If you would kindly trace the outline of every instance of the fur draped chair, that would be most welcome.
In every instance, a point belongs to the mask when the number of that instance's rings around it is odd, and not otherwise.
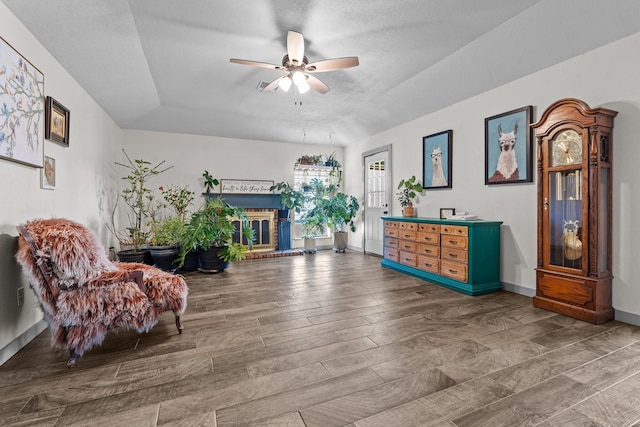
[[[148,331],[157,323],[160,314],[171,309],[174,313],[178,332],[182,333],[180,315],[186,310],[188,289],[184,278],[141,263],[115,263],[110,261],[94,232],[80,224],[66,219],[37,219],[18,226],[19,236],[16,258],[38,299],[46,321],[50,328],[52,346],[70,349],[70,356],[67,365],[72,368],[84,352],[103,341],[108,330],[121,327],[144,332]]]

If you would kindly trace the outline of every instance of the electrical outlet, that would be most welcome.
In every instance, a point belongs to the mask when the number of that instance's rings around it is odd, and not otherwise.
[[[24,304],[24,287],[21,287],[17,289],[17,306],[20,307]]]

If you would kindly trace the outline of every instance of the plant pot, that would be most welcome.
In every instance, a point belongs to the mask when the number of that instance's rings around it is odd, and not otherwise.
[[[404,207],[402,211],[403,212],[403,216],[408,217],[414,217],[415,215],[415,208],[413,207]]]
[[[316,244],[316,239],[314,238],[304,238],[304,252],[307,253],[316,253],[317,249]]]
[[[222,272],[229,266],[229,262],[219,258],[218,253],[223,249],[220,247],[212,247],[206,251],[200,250],[199,253],[199,260],[200,264],[199,271],[207,273],[218,273]]]
[[[341,232],[334,232],[334,250],[337,252],[343,252],[347,249],[348,243],[348,233],[344,231],[339,231]]]
[[[139,250],[131,249],[126,250],[118,251],[117,255],[120,262],[131,262],[146,263],[150,258],[150,253],[149,249],[143,249]]]
[[[199,266],[199,251],[192,250],[188,252],[185,256],[183,265],[180,268],[181,271],[189,272],[190,271],[196,271]]]
[[[151,246],[150,251],[153,262],[155,266],[165,271],[174,271],[177,267],[176,263],[174,262],[178,256],[180,249],[180,245],[172,245],[170,246]]]

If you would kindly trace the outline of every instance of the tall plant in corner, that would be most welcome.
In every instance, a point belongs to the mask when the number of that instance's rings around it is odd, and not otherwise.
[[[145,228],[145,221],[149,216],[154,204],[154,198],[152,190],[147,187],[147,181],[152,177],[168,170],[171,166],[161,169],[161,167],[165,162],[164,160],[153,167],[150,162],[140,159],[135,159],[132,161],[124,150],[122,150],[129,164],[115,163],[120,166],[125,167],[129,171],[127,175],[121,178],[128,184],[121,192],[121,197],[129,209],[127,216],[129,222],[126,233],[117,232],[114,225],[114,231],[121,244],[127,244],[132,245],[135,251],[139,251],[142,245],[147,242],[150,233]]]

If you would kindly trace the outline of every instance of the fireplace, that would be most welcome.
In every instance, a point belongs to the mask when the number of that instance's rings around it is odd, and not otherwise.
[[[290,249],[290,230],[289,223],[281,219],[287,218],[287,212],[281,204],[281,196],[278,194],[229,194],[223,193],[221,197],[227,203],[234,206],[240,207],[245,209],[250,220],[250,225],[254,230],[256,238],[252,252],[270,252],[278,250],[281,251]],[[234,241],[239,242],[242,235],[240,227],[240,221],[235,222],[237,231],[234,236]]]
[[[245,208],[249,219],[249,226],[254,230],[255,240],[252,251],[255,252],[269,252],[278,249],[277,227],[278,209],[249,208]],[[243,235],[242,223],[238,220],[233,222],[236,228],[233,238],[234,242],[239,242],[241,237],[243,245],[247,243]]]

